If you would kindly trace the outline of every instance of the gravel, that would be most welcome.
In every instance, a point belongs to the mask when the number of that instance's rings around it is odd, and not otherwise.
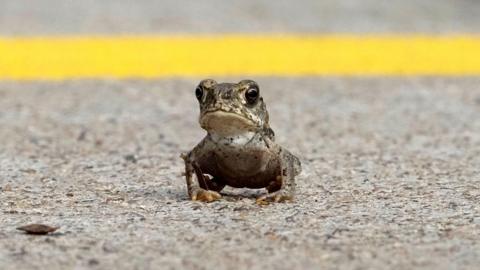
[[[189,201],[182,173],[183,165],[179,154],[192,148],[204,134],[196,122],[198,110],[193,90],[199,79],[145,81],[81,80],[54,82],[0,82],[0,269],[275,269],[477,269],[480,262],[480,78],[321,78],[265,78],[257,78],[271,115],[271,121],[279,142],[301,157],[304,171],[298,180],[298,194],[295,202],[260,206],[255,204],[255,196],[262,194],[262,190],[226,189],[223,200],[208,204]],[[40,223],[61,228],[48,236],[31,236],[15,229],[31,223]],[[235,81],[241,78],[226,78]]]

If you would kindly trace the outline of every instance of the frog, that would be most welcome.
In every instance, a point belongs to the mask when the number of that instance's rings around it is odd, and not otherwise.
[[[286,149],[275,142],[275,134],[269,123],[269,115],[263,98],[260,94],[260,89],[258,83],[252,80],[242,80],[237,83],[218,83],[212,79],[204,79],[196,87],[194,92],[200,108],[199,121],[200,126],[207,132],[206,136],[189,152],[181,154],[185,164],[185,176],[188,196],[192,201],[212,202],[222,198],[221,192],[224,187],[258,189],[266,189],[266,192],[256,198],[256,203],[264,203],[293,201],[296,187],[295,179],[301,172],[301,163],[299,158]]]

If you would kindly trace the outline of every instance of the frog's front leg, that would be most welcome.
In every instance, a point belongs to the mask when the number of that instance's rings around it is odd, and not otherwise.
[[[208,176],[204,175],[196,159],[196,154],[197,150],[196,148],[187,154],[182,154],[181,156],[185,162],[185,174],[188,194],[190,198],[194,201],[212,202],[221,198],[221,195],[216,191],[220,191],[223,187],[218,185],[211,180]],[[193,181],[194,174],[198,181]],[[210,191],[209,188],[215,189]]]
[[[277,175],[275,180],[267,189],[269,193],[258,198],[256,203],[275,202],[280,202],[289,201],[293,200],[296,185],[295,181],[295,177],[298,173],[299,169],[299,162],[297,158],[285,149],[280,149],[279,158],[280,156],[280,175]]]

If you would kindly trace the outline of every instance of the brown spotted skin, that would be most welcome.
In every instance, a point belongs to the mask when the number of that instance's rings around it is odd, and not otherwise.
[[[265,188],[269,193],[257,199],[260,203],[272,201],[278,202],[292,200],[295,192],[295,177],[302,171],[299,159],[288,151],[275,143],[275,136],[273,131],[270,127],[268,113],[257,83],[250,80],[244,80],[238,83],[218,83],[211,79],[207,79],[200,82],[195,92],[200,105],[200,115],[199,120],[201,127],[207,131],[206,137],[188,153],[181,155],[185,162],[185,173],[188,193],[191,199],[209,202],[222,198],[219,192],[227,185],[236,188]]]

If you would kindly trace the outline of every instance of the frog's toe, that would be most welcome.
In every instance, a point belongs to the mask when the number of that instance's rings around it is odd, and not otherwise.
[[[293,195],[283,191],[278,191],[276,192],[275,192],[260,196],[257,200],[256,199],[257,204],[267,204],[271,202],[281,202],[292,201],[293,199]]]
[[[192,194],[191,199],[194,201],[211,202],[217,200],[221,198],[221,196],[218,192],[211,190],[207,190],[200,188],[198,189],[196,189]]]

